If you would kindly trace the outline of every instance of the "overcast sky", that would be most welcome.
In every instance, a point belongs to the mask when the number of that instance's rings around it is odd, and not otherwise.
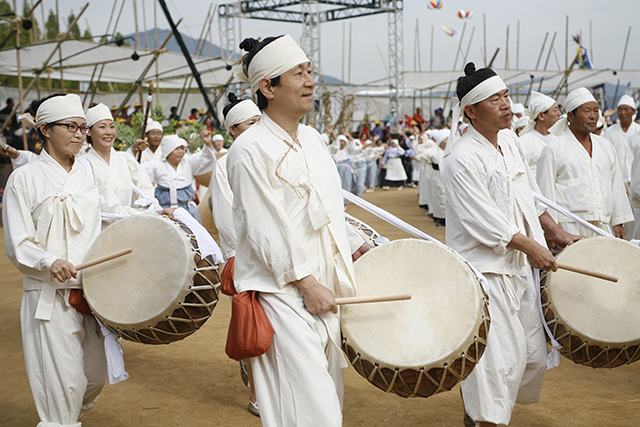
[[[640,2],[636,0],[613,0],[606,2],[591,0],[543,0],[533,1],[511,0],[442,0],[443,6],[440,10],[428,10],[426,0],[404,0],[404,70],[414,70],[415,33],[418,27],[422,71],[431,68],[431,34],[434,27],[433,70],[452,70],[463,24],[468,23],[461,48],[466,52],[473,27],[475,31],[469,50],[469,59],[484,66],[482,49],[484,49],[483,14],[486,15],[486,43],[489,59],[500,48],[493,66],[505,68],[507,36],[509,26],[508,67],[534,69],[546,32],[550,33],[539,69],[544,66],[553,33],[557,32],[554,45],[555,53],[551,53],[548,69],[556,70],[565,66],[566,17],[569,16],[569,62],[575,57],[576,46],[571,36],[581,33],[595,68],[620,68],[628,29],[632,26],[624,69],[640,69],[640,19]],[[381,14],[322,24],[321,29],[321,59],[323,72],[334,77],[348,79],[348,50],[343,64],[343,30],[347,30],[345,39],[348,46],[350,25],[352,34],[351,83],[364,83],[387,77],[388,55],[387,14]],[[166,0],[174,21],[184,18],[179,30],[194,38],[198,38],[211,2],[200,0]],[[242,37],[263,37],[288,33],[299,41],[302,25],[267,21],[242,19]],[[88,25],[94,35],[106,32],[114,0],[93,0],[79,22],[82,32]],[[147,29],[154,27],[154,0],[137,0],[139,31],[143,31],[143,2]],[[117,30],[123,34],[135,32],[133,0],[127,0]],[[72,10],[77,15],[87,0],[58,0],[61,15],[66,17]],[[169,25],[157,1],[157,27],[169,29]],[[456,16],[459,9],[472,10],[472,19],[461,20]],[[440,27],[440,22],[458,31],[458,35],[450,38]],[[212,26],[213,44],[219,44],[217,18]],[[56,0],[42,0],[46,10],[55,9]],[[42,14],[38,9],[35,17],[41,21]],[[464,67],[459,58],[457,69]],[[118,10],[124,0],[117,0]],[[518,21],[520,26],[518,52]],[[216,4],[233,3],[227,0]],[[640,84],[636,79],[634,85]]]

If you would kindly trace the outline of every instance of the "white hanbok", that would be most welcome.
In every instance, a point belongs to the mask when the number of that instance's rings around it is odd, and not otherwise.
[[[541,154],[537,169],[537,181],[543,195],[552,201],[567,209],[579,217],[608,232],[613,233],[612,226],[629,222],[634,220],[614,148],[610,142],[604,138],[591,134],[592,154],[590,155],[569,129],[566,132],[547,145]],[[555,212],[549,212],[564,230],[572,234],[590,237],[596,234],[590,230]]]
[[[83,158],[90,162],[96,175],[101,175],[108,181],[118,197],[121,205],[128,206],[132,206],[134,201],[139,198],[133,191],[133,184],[147,197],[153,197],[154,193],[154,189],[148,175],[141,164],[140,164],[131,156],[116,150],[112,147],[110,150],[110,160],[108,164],[92,147]]]
[[[156,160],[162,160],[162,151],[159,146],[154,153],[148,146],[142,153],[141,160],[141,164]],[[125,152],[137,160],[137,156],[132,151],[131,147]]]
[[[429,211],[433,216],[435,218],[442,219],[446,219],[445,193],[445,189],[443,184],[439,167],[445,151],[437,145],[435,145],[426,150],[425,156],[431,165],[431,178],[429,182],[429,192],[430,196]]]
[[[355,294],[354,276],[343,210],[343,201],[339,177],[325,144],[316,130],[302,125],[298,127],[298,144],[277,124],[263,113],[262,120],[241,134],[227,153],[227,169],[234,198],[233,211],[237,241],[235,271],[235,287],[238,292],[249,290],[259,291],[262,304],[275,332],[270,348],[261,356],[251,359],[263,426],[341,425],[341,411],[343,390],[342,369],[348,365],[340,349],[339,315],[328,313],[313,316],[304,307],[302,295],[293,282],[311,274],[338,297]]]
[[[537,294],[532,277],[532,270],[525,254],[507,247],[516,233],[521,233],[546,246],[538,217],[545,211],[534,203],[531,191],[538,189],[519,151],[517,136],[510,130],[500,131],[498,138],[498,145],[503,154],[470,125],[467,133],[456,142],[451,152],[443,158],[440,170],[446,192],[447,226],[447,243],[488,278],[490,289],[489,311],[492,321],[487,340],[487,347],[481,359],[467,379],[460,384],[466,411],[476,421],[483,421],[508,425],[515,403],[539,403],[546,362],[546,344],[542,323],[537,306]]]
[[[6,185],[3,203],[3,215],[6,251],[8,257],[24,275],[21,319],[25,364],[36,406],[43,427],[64,426],[79,427],[78,416],[92,408],[107,378],[107,365],[102,334],[95,318],[82,314],[69,305],[69,289],[82,288],[82,272],[78,273],[78,278],[61,283],[51,278],[50,267],[57,258],[64,259],[75,265],[84,261],[86,253],[101,230],[101,210],[116,214],[127,213],[129,209],[118,205],[115,195],[111,193],[107,201],[111,206],[101,205],[100,188],[105,182],[96,182],[82,164],[77,160],[69,173],[43,149],[38,159],[13,172]]]
[[[519,137],[519,139],[521,150],[530,169],[535,178],[537,171],[537,164],[541,153],[545,146],[555,138],[554,134],[543,135],[534,129]]]
[[[432,147],[438,146],[435,142],[427,137],[425,133],[423,137],[423,142],[419,144],[415,147],[416,160],[419,162],[421,169],[418,184],[418,202],[419,206],[429,206],[429,214],[431,210],[431,195],[430,182],[434,173],[431,161],[431,156],[427,155],[428,150]]]
[[[630,181],[631,171],[631,167],[634,157],[634,155],[631,149],[630,140],[632,136],[640,131],[640,125],[632,121],[626,132],[624,132],[620,123],[619,122],[607,128],[604,132],[602,136],[612,144],[616,152],[619,166],[621,170],[624,184],[628,185]]]

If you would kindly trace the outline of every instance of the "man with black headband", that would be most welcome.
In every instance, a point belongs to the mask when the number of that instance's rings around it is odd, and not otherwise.
[[[239,293],[250,290],[259,291],[259,300],[275,332],[269,350],[251,360],[262,424],[268,426],[340,426],[342,422],[343,368],[348,366],[341,350],[339,317],[335,297],[355,295],[352,255],[362,244],[362,239],[354,246],[347,234],[339,176],[325,144],[316,130],[300,124],[300,118],[312,111],[314,82],[309,61],[304,53],[288,34],[277,38],[268,38],[259,43],[253,39],[247,39],[240,45],[248,53],[234,74],[251,85],[252,93],[257,95],[257,105],[262,111],[262,119],[239,136],[226,155],[229,182],[233,195],[233,219],[237,240],[233,285]]]
[[[547,349],[542,322],[537,305],[537,296],[532,269],[557,270],[556,263],[545,241],[554,246],[565,246],[577,238],[561,230],[545,210],[534,203],[531,190],[538,190],[534,179],[520,154],[516,135],[510,130],[511,116],[507,87],[492,69],[475,70],[474,63],[465,66],[465,76],[458,79],[457,95],[461,103],[454,108],[453,123],[461,113],[471,123],[466,134],[456,140],[456,133],[451,134],[440,169],[446,192],[447,245],[458,252],[486,276],[490,289],[490,305],[491,325],[484,354],[469,377],[460,384],[466,411],[470,417],[482,427],[509,423],[515,403],[539,403]]]

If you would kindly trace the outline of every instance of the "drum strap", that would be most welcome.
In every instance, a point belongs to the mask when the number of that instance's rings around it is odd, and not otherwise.
[[[542,307],[540,284],[540,274],[539,269],[532,268],[533,276],[536,289],[537,299],[537,303],[542,322],[543,327],[548,338],[551,344],[551,348],[548,353],[546,358],[547,370],[549,370],[559,366],[560,360],[560,350],[562,347],[555,339],[547,324]]]
[[[585,220],[568,211],[568,210],[558,205],[552,201],[539,194],[535,192],[532,192],[534,199],[542,203],[567,217],[578,223],[597,234],[607,237],[614,237],[609,233],[597,227]]]
[[[486,279],[475,267],[468,263],[465,259],[452,249],[442,243],[438,240],[427,234],[390,213],[371,203],[343,189],[342,191],[344,199],[355,204],[382,219],[392,225],[420,239],[426,240],[446,248],[454,253],[462,259],[473,271],[479,280],[486,294],[489,296],[490,292],[488,283]]]

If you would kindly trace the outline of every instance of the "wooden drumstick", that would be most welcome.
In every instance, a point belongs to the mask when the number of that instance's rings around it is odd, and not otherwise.
[[[384,302],[391,301],[408,300],[412,297],[410,293],[406,293],[404,294],[394,295],[372,296],[352,297],[336,298],[336,305],[353,304],[363,303]]]
[[[558,268],[589,276],[609,281],[614,282],[618,282],[618,278],[610,275],[586,269],[579,267],[572,266],[561,263],[557,263]]]
[[[79,264],[75,266],[77,271],[79,271],[105,262],[125,255],[132,253],[132,249],[133,248],[129,247],[113,253],[100,257],[90,261]]]

